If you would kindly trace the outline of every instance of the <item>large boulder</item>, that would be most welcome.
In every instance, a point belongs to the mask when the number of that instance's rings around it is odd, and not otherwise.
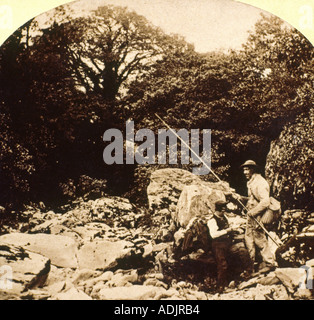
[[[205,190],[208,187],[216,190],[220,190],[224,192],[231,192],[228,184],[224,182],[218,183],[204,182],[200,177],[195,175],[188,171],[181,169],[172,169],[168,168],[166,169],[156,170],[151,174],[150,179],[150,183],[147,189],[148,200],[150,209],[161,210],[159,209],[168,208],[172,205],[176,206],[178,202],[180,196],[183,190],[186,186],[197,185],[205,186]]]
[[[46,280],[50,270],[50,260],[47,258],[35,253],[25,250],[20,247],[5,244],[0,242],[0,300],[5,299],[10,299],[15,295],[17,299],[23,291],[43,285]]]
[[[41,234],[30,234],[16,233],[13,233],[0,236],[0,242],[8,244],[22,247],[26,250],[36,253],[40,254],[50,259],[52,264],[59,267],[68,268],[77,268],[77,260],[76,256],[77,252],[77,243],[71,238],[64,236],[59,235]]]
[[[148,200],[150,209],[162,209],[169,206],[170,203],[176,204],[181,193],[184,187],[187,185],[195,184],[202,181],[199,177],[185,170],[179,169],[172,169],[163,169],[157,170],[152,173],[150,177],[150,183],[147,189]]]
[[[226,200],[224,192],[218,189],[213,189],[212,184],[202,183],[202,184],[186,186],[184,187],[177,204],[177,209],[174,217],[173,218],[179,226],[186,227],[191,219],[196,216],[205,215],[209,213],[214,213],[215,209],[215,202],[219,200]]]
[[[131,256],[134,249],[133,244],[127,241],[122,240],[113,242],[105,240],[96,240],[92,242],[87,242],[83,244],[80,248],[78,252],[78,265],[80,269],[105,270],[107,270],[117,266],[119,260],[126,259]]]
[[[277,268],[275,272],[277,278],[280,280],[290,293],[292,293],[299,287],[305,287],[306,285],[305,280],[306,282],[306,270],[301,268]]]

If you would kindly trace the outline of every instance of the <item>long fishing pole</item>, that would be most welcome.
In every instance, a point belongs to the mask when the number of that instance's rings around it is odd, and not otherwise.
[[[156,112],[155,115],[172,133],[187,147],[203,164],[214,176],[219,182],[223,182],[222,181],[215,173],[203,160],[194,150],[190,148],[190,146],[173,130]],[[280,246],[273,238],[269,233],[262,223],[259,221],[253,216],[249,215],[262,229],[268,236],[276,245],[277,247],[281,247]],[[234,197],[234,198],[243,208],[246,212],[250,211],[247,208],[238,197]],[[232,195],[237,195],[231,190],[230,190]]]

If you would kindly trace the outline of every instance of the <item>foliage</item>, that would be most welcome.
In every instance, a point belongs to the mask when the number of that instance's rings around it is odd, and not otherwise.
[[[214,170],[223,178],[227,178],[240,192],[244,192],[244,181],[238,166],[245,160],[253,157],[262,167],[266,162],[266,157],[272,140],[278,137],[284,126],[300,114],[307,111],[312,107],[313,95],[313,47],[299,32],[287,26],[278,18],[263,15],[240,52],[220,53],[212,53],[202,56],[190,50],[174,59],[170,57],[159,63],[155,72],[143,77],[131,86],[129,92],[135,97],[134,101],[130,99],[131,113],[141,125],[155,130],[162,125],[153,114],[157,112],[172,128],[192,128],[212,128],[212,162]]]
[[[59,183],[62,193],[66,200],[74,201],[79,197],[83,197],[85,200],[90,199],[94,199],[99,198],[104,196],[107,190],[106,185],[106,180],[92,178],[85,175],[83,175],[78,178],[78,181],[74,181],[73,179],[69,179],[65,182]]]
[[[60,41],[65,47],[67,57],[71,66],[72,76],[77,86],[87,93],[93,92],[101,95],[104,100],[114,101],[121,92],[121,88],[125,87],[125,83],[130,77],[135,78],[149,70],[150,63],[158,58],[167,48],[163,46],[166,42],[167,37],[161,30],[151,25],[144,17],[120,7],[104,6],[106,7],[100,7],[87,17],[82,17],[63,22],[59,26],[54,25],[53,29],[57,29],[61,37]]]
[[[271,141],[279,137],[281,130],[301,114],[307,114],[312,107],[313,95],[313,47],[299,32],[287,26],[276,17],[262,16],[240,52],[199,54],[179,35],[167,35],[154,26],[143,17],[119,7],[105,6],[97,9],[88,16],[72,16],[65,6],[55,11],[44,26],[33,19],[14,33],[3,46],[0,51],[1,165],[0,181],[3,189],[8,191],[0,195],[0,204],[10,203],[15,199],[19,201],[47,201],[54,205],[61,200],[81,195],[80,186],[82,176],[101,181],[106,181],[101,190],[117,194],[127,193],[135,201],[143,198],[151,170],[163,166],[105,165],[102,158],[104,146],[102,135],[106,129],[117,128],[124,131],[126,120],[133,119],[137,130],[141,128],[149,128],[156,133],[165,126],[155,117],[156,112],[174,129],[212,129],[212,167],[220,178],[230,181],[241,193],[246,189],[239,166],[245,159],[252,158],[264,166]],[[178,167],[191,170],[192,163]],[[208,175],[203,179],[212,180],[214,176]],[[302,149],[300,155],[307,151]]]
[[[273,142],[270,152],[268,156],[267,176],[272,186],[272,193],[281,200],[284,209],[291,208],[305,208],[311,211],[314,209],[314,183],[313,179],[314,173],[314,139],[311,133],[314,129],[314,110],[312,109],[310,113],[301,115],[292,123],[286,126],[280,135],[278,139]]]

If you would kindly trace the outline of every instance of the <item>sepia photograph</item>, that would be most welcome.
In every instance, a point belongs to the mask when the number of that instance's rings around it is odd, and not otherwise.
[[[275,14],[236,0],[75,0],[58,6],[33,17],[15,30],[0,46],[0,300],[89,300],[116,301],[112,308],[112,316],[200,316],[201,301],[234,300],[314,300],[314,45],[301,31]],[[313,29],[313,6],[300,6],[300,24]],[[0,5],[0,27],[10,25],[10,5]],[[143,302],[147,300],[160,302],[154,310]],[[132,305],[135,300],[143,303]]]

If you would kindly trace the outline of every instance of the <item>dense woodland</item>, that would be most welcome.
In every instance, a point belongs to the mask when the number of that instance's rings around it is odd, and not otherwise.
[[[227,181],[240,193],[245,193],[245,182],[238,165],[251,157],[264,167],[271,143],[299,117],[307,124],[313,103],[313,46],[302,34],[286,25],[275,16],[262,15],[241,51],[197,53],[191,45],[178,35],[168,35],[141,16],[124,8],[108,6],[99,8],[88,16],[72,18],[70,12],[62,8],[56,9],[44,26],[35,19],[31,20],[13,34],[2,46],[0,52],[0,183],[1,187],[0,204],[6,209],[6,213],[19,209],[23,204],[44,202],[47,207],[60,206],[95,189],[110,194],[126,196],[136,203],[145,204],[145,193],[151,171],[163,166],[155,165],[105,165],[102,156],[105,144],[102,138],[104,131],[110,128],[124,130],[127,119],[134,119],[136,128],[149,128],[156,131],[163,126],[153,113],[157,112],[173,129],[212,129],[212,167],[221,178]],[[309,132],[306,148],[298,145],[287,154],[287,175],[302,169],[306,188],[310,190],[313,186],[313,140]],[[303,197],[302,206],[309,207],[313,206],[309,198]],[[288,194],[286,206],[292,205]],[[205,179],[214,180],[209,174]]]

